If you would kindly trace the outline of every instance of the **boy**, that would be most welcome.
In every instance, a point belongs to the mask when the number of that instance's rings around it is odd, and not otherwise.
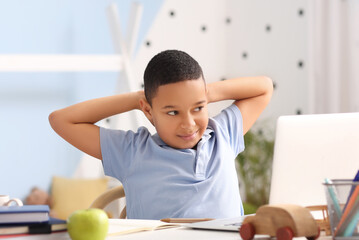
[[[126,192],[128,218],[148,219],[177,218],[191,217],[198,218],[228,218],[243,215],[243,209],[240,197],[234,159],[244,148],[243,136],[257,119],[270,100],[272,93],[272,81],[266,77],[239,78],[213,83],[206,85],[200,65],[186,53],[176,50],[167,50],[153,57],[146,68],[144,75],[144,91],[134,92],[96,99],[77,104],[54,112],[48,118],[54,130],[67,141],[87,154],[102,160],[105,174],[120,179]],[[152,136],[146,128],[141,127],[135,132],[101,128],[95,125],[100,119],[139,108],[154,126],[157,132]],[[231,99],[235,102],[214,118],[208,118],[207,103]]]

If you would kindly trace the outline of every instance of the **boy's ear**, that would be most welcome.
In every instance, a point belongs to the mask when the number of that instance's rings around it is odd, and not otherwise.
[[[143,112],[147,118],[152,124],[153,125],[152,108],[150,104],[148,103],[146,99],[140,99],[140,107]]]

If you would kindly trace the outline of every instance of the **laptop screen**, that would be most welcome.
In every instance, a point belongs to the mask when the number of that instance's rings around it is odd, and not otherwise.
[[[290,203],[304,206],[319,205],[325,205],[326,203],[323,183],[324,178],[337,179],[353,179],[359,168],[359,113],[342,113],[340,114],[326,114],[283,116],[278,119],[276,133],[274,153],[271,186],[269,204],[277,204]]]

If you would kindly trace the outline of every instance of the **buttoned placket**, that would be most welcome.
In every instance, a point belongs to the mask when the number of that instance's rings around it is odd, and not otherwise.
[[[209,158],[207,155],[207,152],[202,149],[204,144],[211,138],[211,135],[208,131],[207,133],[203,135],[201,141],[198,142],[195,160],[195,174],[197,179],[201,180],[205,179],[206,173],[206,169],[208,164]]]

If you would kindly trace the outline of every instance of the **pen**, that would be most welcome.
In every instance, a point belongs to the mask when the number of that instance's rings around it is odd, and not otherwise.
[[[359,221],[359,209],[358,207],[354,215],[354,217],[353,215],[350,219],[350,221],[343,233],[344,238],[345,237],[349,237],[352,236],[356,228],[357,224]]]
[[[343,213],[344,212],[348,204],[349,200],[351,197],[354,191],[356,186],[354,185],[353,185],[348,196],[347,201],[343,209]],[[353,180],[353,182],[355,182],[359,181],[359,169],[356,175]]]
[[[161,219],[162,222],[173,223],[192,223],[206,221],[215,220],[212,218],[164,218],[166,219]]]
[[[330,195],[332,201],[336,214],[340,220],[341,216],[342,218],[342,213],[339,202],[337,198],[337,196],[333,187],[334,186],[328,186],[329,195]],[[333,184],[331,180],[327,178],[324,179],[326,180],[324,180],[326,184]]]

